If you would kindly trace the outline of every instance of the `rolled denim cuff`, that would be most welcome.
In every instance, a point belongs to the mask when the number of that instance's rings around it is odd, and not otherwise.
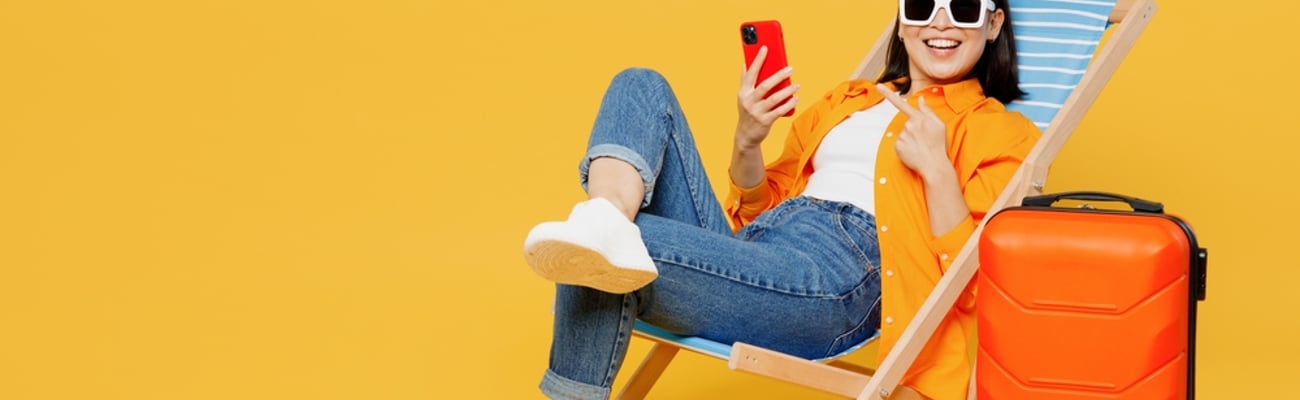
[[[652,172],[650,165],[641,155],[626,147],[613,144],[600,144],[591,147],[579,165],[581,186],[585,192],[588,188],[588,178],[591,161],[601,157],[609,157],[629,163],[636,169],[641,177],[644,187],[644,198],[639,208],[644,208],[651,203],[656,176]]]
[[[594,399],[605,400],[609,398],[611,394],[611,389],[582,383],[561,376],[548,369],[545,373],[541,383],[539,387],[545,395],[552,399],[575,400],[583,400]]]

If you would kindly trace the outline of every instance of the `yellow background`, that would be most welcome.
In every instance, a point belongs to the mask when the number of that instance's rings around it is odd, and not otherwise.
[[[815,97],[848,75],[896,10],[893,1],[494,1],[0,0],[0,399],[371,399],[540,398],[535,386],[546,364],[552,288],[522,263],[521,242],[533,223],[562,217],[581,196],[575,170],[602,91],[612,74],[632,64],[657,68],[672,81],[691,120],[715,187],[721,190],[735,115],[734,95],[741,66],[736,27],[743,19],[783,19],[794,73],[806,99]],[[1211,253],[1209,299],[1201,306],[1198,388],[1202,399],[1293,398],[1300,346],[1297,246],[1296,77],[1292,19],[1300,10],[1294,2],[1163,1],[1158,15],[1055,164],[1048,190],[1109,190],[1157,200],[1192,223]],[[652,393],[653,398],[820,398],[817,393],[726,370],[722,362],[683,354]],[[647,346],[637,339],[627,363],[635,364]],[[850,357],[871,361],[874,349]]]

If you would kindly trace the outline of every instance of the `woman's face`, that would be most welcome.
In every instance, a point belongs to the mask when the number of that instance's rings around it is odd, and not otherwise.
[[[924,87],[958,82],[966,78],[979,60],[987,44],[998,36],[1003,22],[1003,13],[1000,9],[989,14],[985,24],[978,28],[959,28],[952,25],[945,9],[939,11],[930,24],[925,26],[900,25],[900,36],[908,53],[910,62],[909,69],[913,90],[919,90]]]

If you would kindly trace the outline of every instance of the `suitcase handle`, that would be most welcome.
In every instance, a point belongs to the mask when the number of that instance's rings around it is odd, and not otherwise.
[[[1025,197],[1022,201],[1022,206],[1050,207],[1055,203],[1062,200],[1111,201],[1123,202],[1129,205],[1134,211],[1152,213],[1163,213],[1163,207],[1161,203],[1123,195],[1105,192],[1078,191]]]

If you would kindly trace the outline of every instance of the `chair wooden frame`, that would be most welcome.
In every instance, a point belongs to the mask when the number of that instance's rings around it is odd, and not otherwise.
[[[875,371],[841,361],[821,363],[738,342],[733,345],[728,361],[730,369],[749,372],[860,400],[888,399],[893,400],[924,399],[919,393],[899,383],[907,371],[978,269],[978,238],[985,225],[982,221],[964,246],[952,265],[938,283],[900,338]],[[1025,197],[1042,193],[1051,163],[1150,21],[1157,8],[1154,0],[1118,0],[1110,16],[1110,22],[1118,24],[1089,65],[1085,74],[999,197],[990,208],[989,214],[1017,204]],[[652,349],[619,395],[619,399],[642,399],[680,349],[696,350],[637,332],[637,336],[656,341]],[[893,35],[892,25],[876,41],[850,78],[855,79],[873,78],[869,74],[883,71],[887,46]],[[973,378],[968,398],[975,399]],[[721,358],[709,352],[698,351],[703,354]]]

